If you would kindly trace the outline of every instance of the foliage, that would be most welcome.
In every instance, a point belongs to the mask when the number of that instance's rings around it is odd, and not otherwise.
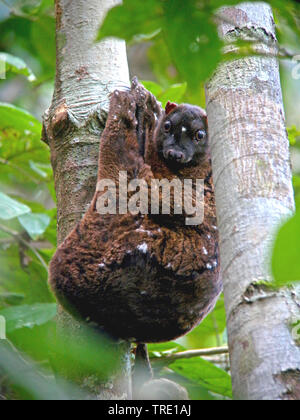
[[[293,126],[288,128],[288,135],[291,147],[292,146],[298,146],[299,144],[298,140],[300,136],[300,132],[297,128],[296,126]]]
[[[218,368],[212,364],[200,358],[192,358],[194,359],[183,360],[179,360],[171,364],[169,367],[176,372],[188,378],[192,381],[201,385],[208,390],[214,393],[227,397],[232,398],[231,379],[228,373]]]
[[[112,36],[124,39],[129,43],[147,40],[152,40],[150,55],[156,77],[165,86],[171,82],[187,82],[191,98],[197,101],[196,96],[192,93],[196,90],[199,102],[199,90],[201,86],[209,77],[224,57],[223,51],[224,43],[219,37],[216,25],[216,12],[219,7],[239,4],[240,0],[212,0],[208,1],[186,0],[183,4],[182,0],[149,0],[146,4],[132,0],[124,0],[122,5],[115,6],[108,14],[98,33],[98,41],[108,36]],[[270,0],[269,2],[273,7],[276,16],[281,23],[288,24],[298,36],[300,31],[295,15],[300,9],[300,5],[290,0]]]
[[[79,399],[85,397],[75,385],[61,381],[57,385],[54,381],[51,354],[56,354],[60,364],[74,366],[78,372],[86,371],[92,374],[103,374],[103,366],[111,370],[117,357],[107,338],[96,336],[88,329],[85,346],[71,339],[63,343],[54,338],[56,305],[47,285],[47,268],[56,246],[56,217],[54,185],[48,147],[41,142],[41,116],[54,83],[55,65],[55,24],[52,0],[3,0],[0,4],[0,66],[5,62],[6,80],[0,81],[0,92],[8,92],[10,97],[0,104],[0,320],[5,316],[8,341],[0,341],[0,396],[13,399],[68,399],[77,395]],[[112,36],[124,38],[129,42],[150,42],[148,54],[156,81],[145,81],[144,85],[155,94],[164,106],[167,101],[196,103],[204,106],[204,83],[224,57],[222,53],[223,42],[218,37],[214,14],[220,6],[238,4],[238,0],[185,0],[148,0],[144,2],[124,0],[123,4],[110,10],[97,39]],[[155,369],[156,375],[168,376],[186,386],[192,399],[210,399],[231,398],[230,378],[222,361],[195,358],[179,360],[171,364],[161,363]],[[212,314],[190,334],[174,343],[153,344],[149,347],[151,355],[156,357],[191,349],[226,345],[226,328],[224,303],[222,297]],[[299,279],[299,212],[281,229],[274,250],[273,266],[277,284],[281,285]],[[299,40],[299,4],[290,0],[270,0],[275,12],[279,39],[284,41],[288,38]],[[295,127],[289,130],[291,145],[298,147],[299,130]],[[295,190],[300,192],[300,178],[295,172],[294,179]],[[286,27],[292,32],[293,36],[286,37]],[[4,376],[10,379],[8,383],[2,380]]]
[[[152,81],[144,81],[142,82],[146,89],[153,93],[153,94],[161,103],[163,108],[164,107],[165,107],[168,101],[172,98],[172,102],[176,102],[178,103],[182,102],[183,99],[186,92],[187,87],[187,83],[186,82],[179,84],[175,84],[170,86],[166,89],[163,89],[163,87],[156,83]]]
[[[33,362],[28,358],[24,359],[8,341],[0,345],[0,372],[9,375],[11,382],[11,387],[14,388],[14,396],[18,395],[22,395],[25,400],[69,400],[71,395],[77,395],[85,398],[76,387],[69,384],[59,385],[55,379],[46,377],[47,372],[41,370],[34,366]],[[27,372],[26,376],[23,372]]]
[[[36,79],[33,73],[23,60],[10,54],[4,53],[0,53],[0,62],[4,64],[5,66],[5,71],[6,73],[10,71],[17,74],[21,74],[27,76],[29,81],[35,81]]]
[[[300,252],[300,211],[298,207],[295,215],[286,223],[280,228],[274,247],[272,263],[276,286],[280,287],[290,283],[300,282],[300,266],[299,262]]]

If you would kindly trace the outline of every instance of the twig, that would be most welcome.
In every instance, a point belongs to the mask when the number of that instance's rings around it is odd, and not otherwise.
[[[205,349],[188,350],[188,351],[179,352],[171,354],[159,356],[154,356],[156,355],[151,356],[151,362],[166,363],[171,363],[177,360],[184,359],[188,359],[197,357],[210,356],[215,355],[228,354],[229,350],[227,346],[225,347],[221,347]]]
[[[42,257],[35,248],[18,233],[2,225],[0,225],[0,230],[10,235],[20,242],[32,251],[37,258],[38,258],[42,265],[48,273],[48,266]]]

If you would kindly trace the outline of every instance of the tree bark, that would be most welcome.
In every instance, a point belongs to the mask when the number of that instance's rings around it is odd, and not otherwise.
[[[74,1],[64,0],[56,0],[56,21],[57,67],[55,90],[52,103],[44,118],[44,139],[50,146],[57,198],[58,220],[58,243],[62,242],[67,235],[71,231],[87,209],[95,191],[100,137],[105,124],[106,111],[108,106],[108,94],[116,88],[120,89],[129,86],[129,75],[125,42],[114,39],[107,39],[97,45],[94,41],[99,27],[109,9],[119,3],[121,0],[78,0]],[[97,399],[131,399],[130,343],[115,346],[122,346],[122,366],[119,372],[114,372],[109,381],[109,385],[84,377],[80,372],[76,372],[76,365],[72,371],[58,373],[81,384],[90,384],[89,391]],[[66,313],[63,309],[59,307],[58,320],[58,334],[65,338],[70,334],[80,342],[84,340],[83,327]]]
[[[207,85],[207,107],[220,236],[221,266],[223,278],[234,395],[236,399],[257,400],[286,400],[300,399],[300,350],[290,330],[294,317],[299,318],[300,299],[296,287],[277,291],[271,289],[269,283],[272,279],[270,256],[276,231],[281,222],[293,213],[294,205],[288,138],[286,132],[278,63],[275,57],[252,56],[246,58],[223,62]],[[235,7],[223,9],[220,13],[223,18],[219,27],[221,36],[230,42],[237,37],[244,37],[262,41],[256,47],[266,55],[275,53],[277,44],[271,7],[263,3],[244,3]]]

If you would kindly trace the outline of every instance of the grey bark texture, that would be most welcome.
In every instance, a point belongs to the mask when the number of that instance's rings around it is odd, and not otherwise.
[[[121,89],[129,85],[129,75],[125,42],[114,39],[107,39],[100,43],[94,43],[97,31],[108,10],[120,2],[119,0],[75,0],[55,0],[56,11],[57,69],[55,89],[52,103],[44,118],[44,139],[50,146],[57,198],[58,218],[58,240],[60,244],[80,219],[88,207],[96,187],[99,146],[99,141],[105,122],[106,111],[108,106],[108,94],[117,88]],[[71,371],[57,373],[75,381],[86,388],[95,399],[131,399],[130,343],[116,344],[121,349],[121,369],[113,373],[107,384],[95,378],[87,378],[74,367]],[[67,340],[69,334],[79,342],[84,340],[83,327],[60,308],[58,315],[58,334]],[[101,359],[94,362],[101,365]]]
[[[294,200],[288,140],[286,130],[277,58],[267,57],[276,51],[277,45],[272,9],[264,3],[243,3],[237,6],[220,10],[220,35],[229,42],[238,37],[257,41],[257,51],[263,52],[266,56],[254,56],[225,62],[219,67],[207,85],[207,106],[219,228],[220,232],[221,268],[223,278],[234,395],[236,399],[255,400],[286,400],[300,399],[300,349],[291,331],[291,325],[299,315],[299,290],[292,288],[275,291],[268,286],[272,278],[270,262],[273,241],[278,227],[294,210]]]

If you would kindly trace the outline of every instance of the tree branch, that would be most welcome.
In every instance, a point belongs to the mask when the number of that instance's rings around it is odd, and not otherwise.
[[[201,357],[219,355],[228,354],[229,350],[228,351],[228,347],[216,347],[218,348],[200,349],[190,350],[166,355],[158,356],[152,355],[151,358],[151,362],[168,364],[181,359],[188,359],[197,357]]]

